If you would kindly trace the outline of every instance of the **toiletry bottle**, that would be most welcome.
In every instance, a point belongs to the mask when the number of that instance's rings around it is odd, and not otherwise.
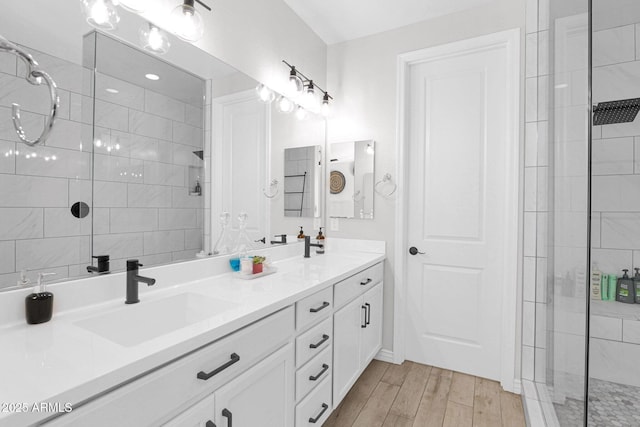
[[[57,273],[39,273],[38,278],[37,285],[34,289],[33,293],[28,295],[25,299],[26,320],[28,324],[38,324],[47,322],[52,318],[53,304],[53,295],[51,292],[47,292],[45,283],[43,281],[43,277],[54,275]]]
[[[628,269],[623,270],[624,273],[622,277],[617,280],[615,299],[617,301],[625,303],[635,303],[635,289],[634,280],[628,276]]]
[[[590,285],[591,299],[596,300],[601,299],[601,287],[602,273],[598,269],[597,265],[594,263],[591,273],[591,283]]]
[[[199,182],[197,179],[195,187],[195,193],[199,195],[201,194],[201,187]]]
[[[304,227],[300,226],[300,231],[298,235],[297,234],[297,239],[300,240],[304,240],[305,236],[304,231],[303,233],[303,228]]]
[[[615,301],[616,299],[616,293],[617,283],[618,277],[614,274],[610,275],[609,275],[608,296],[607,300],[610,301]]]
[[[325,246],[326,244],[325,239],[326,241],[324,234],[323,236],[322,228],[324,227],[320,227],[318,235],[316,237],[316,243],[322,245],[322,247],[318,247],[316,250],[317,255],[318,254],[324,254],[325,252]]]
[[[608,300],[608,296],[609,278],[610,275],[602,273],[601,278],[601,300],[606,301]]]
[[[634,284],[635,292],[635,301],[636,303],[640,303],[640,268],[635,268]]]

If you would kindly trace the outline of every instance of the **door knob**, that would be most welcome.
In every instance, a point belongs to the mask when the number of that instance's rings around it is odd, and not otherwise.
[[[425,252],[420,252],[417,248],[412,246],[409,250],[409,253],[412,255],[421,254],[425,254]]]

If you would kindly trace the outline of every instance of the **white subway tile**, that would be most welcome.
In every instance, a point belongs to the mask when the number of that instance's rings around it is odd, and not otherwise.
[[[549,51],[549,32],[545,30],[538,33],[538,75],[545,76],[549,74]]]
[[[536,214],[532,212],[524,212],[524,256],[529,256],[536,257]],[[287,200],[285,196],[285,209]]]
[[[119,233],[138,232],[158,230],[158,210],[151,208],[110,208],[110,229],[111,233]]]
[[[525,301],[535,302],[536,282],[536,257],[523,257],[523,296]]]
[[[531,33],[526,35],[526,62],[525,66],[527,78],[534,77],[538,75],[538,33]]]
[[[129,110],[129,132],[140,135],[169,141],[172,140],[172,121],[161,117],[133,110]]]
[[[45,278],[44,281],[46,282],[63,279],[69,277],[76,277],[68,274],[69,270],[67,266],[60,267],[51,267],[40,269],[31,269],[27,270],[26,275],[32,284],[37,283],[38,273],[56,273],[55,276]],[[11,287],[15,287],[22,274],[19,272],[4,274],[0,275],[0,289]]]
[[[185,230],[167,230],[163,231],[148,232],[144,233],[144,254],[146,255],[171,252],[183,251],[185,248]]]
[[[173,252],[172,255],[172,260],[175,261],[181,261],[195,259],[195,254],[200,251],[192,250],[184,250],[186,251],[177,252]]]
[[[640,61],[629,62],[599,67],[593,69],[593,102],[595,103],[640,97],[640,85],[637,84],[640,78]]]
[[[592,212],[591,217],[591,247],[597,248],[601,247],[601,212]]]
[[[544,121],[548,120],[549,102],[549,76],[539,76],[538,79],[537,89],[538,89],[537,105],[538,109],[537,118],[538,121]]]
[[[593,263],[596,264],[599,270],[606,274],[612,274],[617,273],[624,269],[629,269],[632,265],[632,258],[633,252],[630,250],[622,250],[606,249],[592,248],[591,254]]]
[[[633,25],[619,27],[593,32],[593,49],[592,54],[594,67],[632,61],[635,59],[635,29]]]
[[[204,116],[203,109],[189,104],[185,105],[186,110],[185,123],[197,127],[202,128],[207,125],[204,120]]]
[[[89,261],[90,253],[88,249],[89,236],[80,236],[76,237],[49,238],[41,239],[20,240],[16,241],[16,270],[26,269],[30,270],[35,269],[62,266],[73,264],[78,264]]]
[[[201,150],[203,146],[204,133],[202,129],[182,123],[178,122],[173,122],[173,142],[191,146],[196,147]]]
[[[98,126],[121,131],[127,131],[129,127],[129,111],[127,108],[111,103],[99,100],[95,100],[95,124]]]
[[[523,345],[528,346],[535,347],[535,303],[525,301],[523,304]]]
[[[128,184],[128,207],[169,208],[172,206],[172,187],[156,185],[132,184]]]
[[[93,219],[92,223],[93,225],[93,234],[96,235],[102,234],[106,234],[110,233],[110,208],[93,208]]]
[[[524,173],[524,207],[525,211],[531,212],[536,211],[537,201],[537,168],[533,167],[526,167]]]
[[[15,241],[0,241],[0,273],[4,274],[11,273],[16,271],[15,266]],[[3,284],[0,280],[0,287],[1,289]]]
[[[172,120],[181,122],[185,122],[185,113],[186,107],[184,103],[182,102],[166,96],[149,90],[145,90],[145,98],[144,111],[153,114]]]
[[[629,343],[636,344],[640,344],[640,321],[628,319],[624,319],[622,322],[622,340]]]
[[[49,75],[53,78],[59,88],[81,94],[83,82],[83,68],[79,65],[51,55],[36,50],[30,47],[25,48],[36,60],[42,69],[46,70]],[[23,61],[18,61],[17,74],[19,76],[26,75],[26,67]]]
[[[530,346],[522,346],[522,378],[526,380],[534,380],[534,362],[535,364],[534,355],[534,348]]]
[[[202,166],[204,162],[199,157],[194,154],[194,152],[198,151],[202,148],[179,144],[172,144],[173,152],[173,163],[178,165],[191,166]]]
[[[203,229],[191,229],[189,230],[185,230],[185,249],[188,250],[198,250],[198,251],[203,249]]]
[[[100,73],[96,73],[95,86],[95,94],[97,99],[120,105],[125,107],[143,111],[144,107],[145,92],[143,88],[119,79]],[[119,92],[113,94],[114,90]],[[107,91],[108,88],[112,91]]]
[[[91,143],[91,137],[83,138],[83,125],[77,122],[59,119],[57,120],[53,129],[47,140],[46,145],[48,147],[56,147],[76,151],[82,151],[89,152],[92,150]]]
[[[204,200],[203,196],[190,195],[190,193],[193,189],[185,187],[172,187],[172,207],[177,208],[203,208]]]
[[[16,75],[17,62],[17,57],[10,55],[2,55],[0,58],[0,72],[12,75]]]
[[[143,176],[144,166],[143,161],[139,160],[106,155],[102,154],[94,154],[94,176],[96,180],[107,181],[127,182],[132,183],[141,183],[145,180]]]
[[[539,303],[547,303],[547,258],[536,258],[536,282],[535,301]]]
[[[622,341],[622,319],[618,318],[601,316],[592,314],[590,317],[590,336],[594,338],[599,338],[618,341]]]
[[[535,347],[538,348],[547,348],[547,325],[546,304],[540,303],[536,303],[535,306]]]
[[[538,150],[537,166],[547,166],[548,164],[548,121],[537,122],[537,152]]]
[[[81,179],[90,179],[91,175],[91,154],[87,152],[63,149],[46,146],[36,146],[34,147],[25,147],[21,149],[21,153],[16,159],[16,173],[24,175],[30,175],[48,177],[55,177]]]
[[[546,366],[547,348],[535,348],[535,373],[534,378],[536,382],[544,383],[547,377]],[[534,425],[539,425],[537,424],[531,424]]]
[[[537,201],[536,205],[538,211],[543,212],[548,210],[548,167],[538,167],[537,170]]]
[[[611,176],[594,176],[592,180],[592,196],[593,210],[603,212],[636,212],[640,211],[640,175],[613,175]]]
[[[187,170],[184,166],[174,165],[170,165],[162,163],[144,161],[144,184],[168,185],[180,187],[184,187],[186,184],[186,178]]]
[[[127,207],[127,184],[118,182],[98,181],[94,181],[94,190],[93,197],[95,207],[110,208]]]
[[[72,215],[70,208],[44,208],[44,229],[45,237],[66,237],[84,235],[90,235],[92,226],[92,215],[89,215],[84,218],[77,218]]]
[[[159,209],[159,229],[162,230],[179,229],[198,228],[199,226],[197,219],[197,209]]]
[[[592,173],[595,175],[609,175],[634,174],[634,139],[630,137],[626,138],[603,139],[593,141],[592,148]]]
[[[125,234],[114,234],[96,235],[93,240],[94,244],[94,253],[102,255],[110,255],[112,259],[123,259],[135,257],[143,255],[143,233],[127,233]],[[115,270],[115,266],[111,268]]]
[[[16,143],[7,141],[0,141],[0,173],[11,174],[15,174],[15,157]]]
[[[637,360],[640,360],[640,345],[614,341],[605,340],[594,338],[590,340],[589,355],[589,373],[591,377],[606,381],[635,386],[640,385],[640,370],[637,369]]]
[[[612,213],[603,212],[601,215],[601,247],[615,249],[640,249],[640,213]]]
[[[169,263],[173,262],[172,255],[169,251],[168,253],[155,254],[151,255],[141,256],[139,257],[139,261],[146,266],[160,265]]]
[[[537,218],[536,241],[536,256],[541,257],[546,257],[547,255],[548,238],[547,234],[548,226],[548,213],[536,213]]]
[[[0,218],[3,218],[0,222],[0,240],[28,239],[33,238],[39,238],[43,237],[43,208],[0,208]]]
[[[26,82],[22,76],[12,76],[4,73],[0,73],[0,106],[11,108],[12,104],[16,103],[20,105],[22,111],[35,113],[44,115],[49,114],[51,107],[50,95],[46,85],[32,85]],[[58,111],[59,116],[63,118],[68,118],[69,114],[69,92],[63,90],[59,90],[58,95],[60,99],[60,105]]]
[[[45,177],[27,176],[0,174],[0,206],[7,207],[67,207],[68,199],[67,179]]]
[[[535,122],[526,123],[525,146],[525,167],[533,167],[537,166],[538,154],[538,124]],[[285,162],[285,175],[291,172],[287,170],[288,166],[290,170],[290,162]]]
[[[604,29],[616,27],[640,22],[640,5],[634,0],[593,0],[592,5],[592,12],[595,19],[593,21],[594,30],[597,31]],[[586,2],[583,7],[586,8]]]
[[[24,130],[28,138],[35,138],[35,136],[41,134],[44,126],[44,115],[36,114],[26,111],[21,114],[21,122]],[[12,115],[11,108],[4,107],[0,106],[0,133],[0,139],[8,141],[19,141],[13,123],[11,119]]]

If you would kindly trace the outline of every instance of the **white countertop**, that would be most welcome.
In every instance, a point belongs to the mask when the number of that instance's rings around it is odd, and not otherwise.
[[[384,253],[350,252],[348,253],[330,253],[305,259],[300,256],[275,262],[277,273],[252,280],[241,280],[230,273],[209,277],[140,294],[141,304],[176,294],[187,292],[228,301],[234,304],[233,308],[181,329],[131,347],[124,347],[76,325],[76,321],[128,306],[123,305],[124,287],[121,298],[55,314],[51,321],[40,325],[16,324],[0,329],[0,403],[25,403],[30,405],[41,402],[76,404],[207,344],[295,302],[384,259]],[[33,413],[19,414],[0,411],[0,426],[26,425],[51,417],[52,413]],[[162,277],[152,276],[161,281]]]

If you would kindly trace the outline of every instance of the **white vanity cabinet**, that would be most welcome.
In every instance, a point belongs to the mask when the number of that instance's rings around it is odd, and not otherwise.
[[[336,285],[335,290],[336,307],[338,306],[339,294],[342,303],[349,298],[354,298],[334,313],[334,356],[333,379],[333,405],[338,405],[369,363],[381,348],[382,336],[382,315],[383,301],[382,264],[378,264],[369,269]]]

